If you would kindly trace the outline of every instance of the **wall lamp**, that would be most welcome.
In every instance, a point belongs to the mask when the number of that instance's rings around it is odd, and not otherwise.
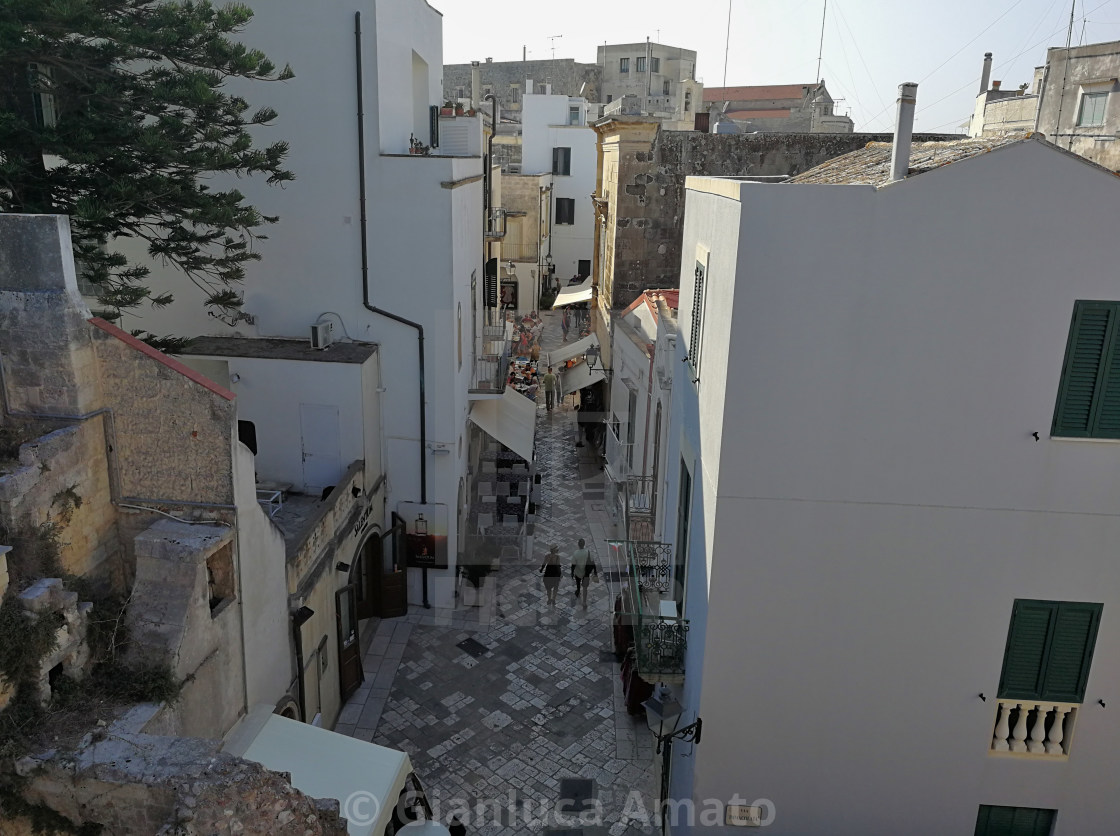
[[[601,371],[607,375],[612,374],[614,370],[606,368],[602,363],[601,354],[601,349],[597,344],[593,344],[587,350],[585,354],[585,361],[589,371]]]
[[[313,610],[306,606],[302,606],[291,616],[296,627],[300,627],[310,619],[315,614]]]
[[[647,724],[657,740],[656,753],[660,754],[663,743],[671,745],[672,739],[699,744],[701,739],[702,721],[698,716],[695,722],[679,729],[677,727],[682,711],[681,705],[663,687],[654,691],[653,695],[642,704],[646,712]]]

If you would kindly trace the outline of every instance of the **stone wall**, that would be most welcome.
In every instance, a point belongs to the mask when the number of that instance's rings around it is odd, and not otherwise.
[[[685,188],[687,176],[792,176],[841,155],[864,147],[869,142],[891,142],[891,134],[783,134],[725,135],[678,131],[659,131],[644,149],[623,147],[615,160],[605,164],[602,192],[613,197],[612,213],[615,223],[612,247],[604,247],[610,288],[609,306],[613,310],[625,309],[645,288],[679,288]],[[959,139],[958,135],[933,135],[914,135],[914,142]],[[601,136],[609,129],[599,128]]]
[[[234,833],[256,836],[346,836],[347,824],[338,814],[338,801],[312,799],[292,787],[286,776],[215,750],[214,744],[203,740],[118,732],[115,727],[96,739],[86,739],[76,752],[50,753],[39,759],[26,757],[18,766],[29,780],[23,796],[29,803],[46,806],[78,825],[101,825],[105,834],[155,834],[159,836],[197,836]],[[0,807],[0,832],[8,833],[9,823]]]
[[[233,503],[232,464],[232,436],[236,413],[232,395],[202,382],[198,374],[103,322],[92,328],[104,403],[113,410],[113,432],[121,497],[172,503],[176,501],[229,505]]]
[[[48,524],[52,524],[57,535],[61,568],[76,575],[95,577],[113,577],[119,568],[113,559],[121,553],[116,523],[117,513],[110,500],[110,481],[105,432],[106,415],[102,414],[47,434],[21,446],[19,467],[0,477],[0,526],[14,533],[35,531]],[[29,559],[23,550],[34,547],[31,542],[11,542],[14,550],[11,556],[13,567],[27,568]]]
[[[532,79],[534,86],[551,83],[552,93],[573,96],[582,96],[589,101],[597,101],[601,84],[601,70],[598,64],[583,64],[570,59],[538,60],[499,62],[480,62],[480,80],[483,90],[489,88],[498,97],[503,116],[517,117],[521,107],[521,97],[528,92],[524,87],[526,80]],[[463,98],[471,97],[471,64],[443,65],[443,87],[445,100],[457,100],[461,88]]]

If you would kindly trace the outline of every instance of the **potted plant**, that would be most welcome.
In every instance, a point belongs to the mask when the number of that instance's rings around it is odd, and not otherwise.
[[[440,116],[452,116],[454,113],[454,107],[453,103],[449,99],[440,107]]]
[[[464,110],[463,106],[461,102],[457,102],[455,105],[455,115],[460,116],[464,115]]]

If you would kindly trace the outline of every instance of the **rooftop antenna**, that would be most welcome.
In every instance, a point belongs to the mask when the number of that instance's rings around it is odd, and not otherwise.
[[[725,43],[725,62],[723,78],[723,86],[726,87],[727,81],[727,72],[729,48],[729,40],[731,16],[732,4],[732,0],[729,0],[728,5],[728,18]]]
[[[819,83],[821,77],[820,73],[823,56],[823,43],[825,32],[825,26],[827,10],[827,0],[824,0],[822,14],[822,21],[820,41],[817,69],[815,80]]]
[[[552,52],[552,60],[555,61],[555,40],[564,37],[561,35],[557,35],[555,36],[547,36],[547,39],[550,40],[550,44]]]

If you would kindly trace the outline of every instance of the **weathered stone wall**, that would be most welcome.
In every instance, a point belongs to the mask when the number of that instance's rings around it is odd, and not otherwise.
[[[113,409],[113,437],[122,497],[172,502],[177,501],[229,505],[233,504],[232,467],[232,435],[236,412],[232,398],[205,387],[172,365],[169,358],[156,359],[101,328],[92,328],[104,403]]]
[[[503,241],[502,256],[503,260],[537,262],[539,242],[548,231],[540,229],[541,191],[541,177],[537,175],[504,175],[502,200],[504,208],[509,212],[524,212],[524,216],[520,218],[521,236],[517,242]]]
[[[679,287],[685,184],[687,176],[793,176],[833,158],[864,147],[869,141],[891,142],[891,134],[805,134],[718,135],[694,132],[660,131],[646,150],[623,148],[610,163],[604,148],[604,193],[613,196],[612,214],[615,221],[610,308],[616,310],[625,309],[644,289]],[[961,138],[955,135],[922,135],[915,135],[914,141],[935,141]]]
[[[13,532],[37,530],[52,523],[57,533],[62,570],[78,575],[96,577],[113,575],[118,569],[113,559],[120,554],[115,511],[110,498],[110,482],[104,423],[108,418],[103,414],[49,433],[20,447],[20,466],[0,478],[0,525]],[[26,557],[22,552],[33,544],[13,542],[12,565],[26,566]]]
[[[115,729],[98,741],[89,741],[76,752],[25,761],[20,765],[30,780],[23,797],[30,803],[45,805],[78,825],[100,824],[105,834],[155,834],[159,836],[198,836],[235,833],[250,836],[346,836],[347,824],[338,814],[338,801],[312,799],[293,788],[284,775],[266,770],[263,766],[217,752],[213,744],[203,740],[114,733]],[[0,808],[0,832],[7,833],[8,824]]]
[[[535,86],[547,83],[552,84],[552,93],[573,96],[581,95],[589,101],[596,102],[601,86],[601,70],[598,64],[583,64],[570,59],[538,60],[499,62],[480,62],[480,82],[483,89],[489,88],[498,98],[504,115],[515,115],[520,111],[522,95],[537,91],[524,89],[525,80],[531,79]],[[471,64],[443,65],[443,87],[445,100],[456,100],[461,89],[463,97],[471,97]]]

